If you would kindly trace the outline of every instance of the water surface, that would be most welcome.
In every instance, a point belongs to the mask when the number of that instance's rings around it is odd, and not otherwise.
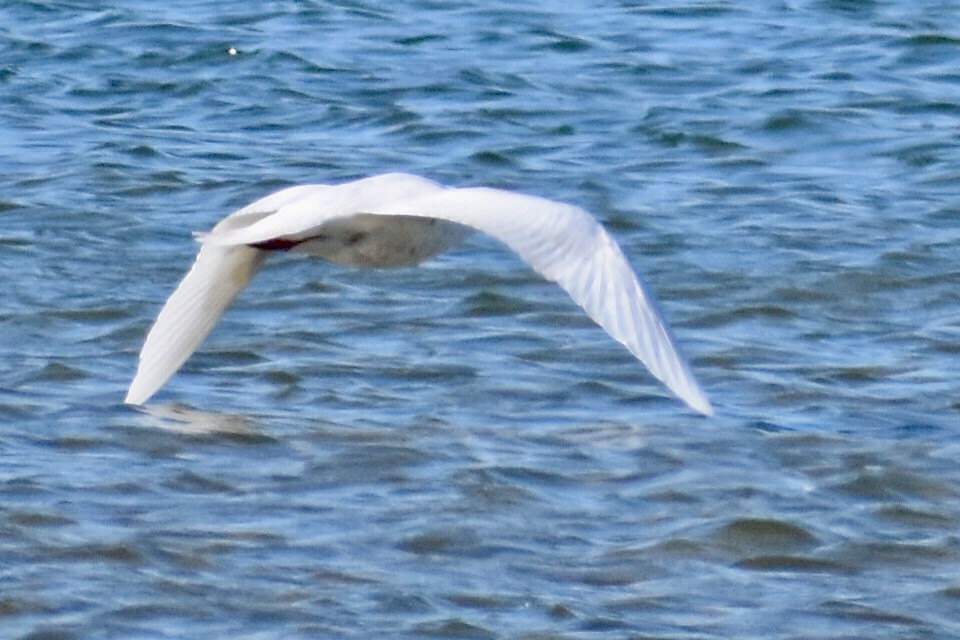
[[[953,2],[589,3],[289,3],[17,2],[0,5],[0,626],[2,637],[467,638],[960,638],[958,363],[960,36]],[[653,287],[718,411],[713,420],[691,414],[557,290],[492,241],[479,238],[418,270],[362,271],[282,257],[260,275],[204,346],[143,412],[121,405],[145,331],[195,255],[191,234],[268,191],[301,182],[333,182],[399,169],[457,185],[486,184],[578,203],[603,220]]]

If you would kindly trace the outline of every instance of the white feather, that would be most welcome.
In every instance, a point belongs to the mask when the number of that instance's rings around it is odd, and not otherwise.
[[[302,248],[327,259],[364,266],[411,265],[448,248],[464,238],[463,227],[481,231],[503,242],[546,278],[559,284],[588,315],[646,365],[656,377],[695,410],[710,416],[712,407],[680,353],[646,286],[635,274],[616,242],[589,213],[575,206],[494,189],[482,188],[449,189],[419,177],[400,174],[388,174],[336,186],[316,185],[291,188],[265,198],[231,215],[206,236],[196,264],[166,305],[145,344],[138,372],[126,401],[139,404],[149,398],[197,347],[243,284],[237,273],[249,278],[260,264],[260,251],[249,246],[280,240],[302,243]],[[222,292],[214,284],[227,276],[233,283]]]
[[[127,404],[142,404],[152,396],[185,362],[212,330],[237,294],[246,286],[263,262],[264,252],[247,247],[221,247],[209,245],[202,247],[192,267],[166,303],[148,334],[140,354],[138,370],[125,398]]]

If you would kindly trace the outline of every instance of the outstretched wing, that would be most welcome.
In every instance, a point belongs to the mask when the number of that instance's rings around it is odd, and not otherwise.
[[[179,369],[213,329],[233,300],[261,267],[267,253],[240,242],[227,246],[210,243],[203,244],[191,269],[167,301],[148,334],[141,352],[137,371],[125,399],[128,404],[143,404]],[[321,225],[325,222],[392,201],[408,199],[443,189],[439,185],[423,178],[401,174],[386,174],[339,185],[305,185],[290,187],[268,195],[238,210],[222,220],[207,234],[197,234],[200,239],[244,232],[248,228],[264,229]],[[272,238],[284,234],[267,234]]]
[[[707,415],[712,414],[712,407],[682,355],[649,290],[634,272],[618,245],[590,214],[577,207],[540,198],[487,188],[446,189],[414,176],[391,175],[377,179],[397,182],[410,181],[410,197],[371,198],[353,211],[374,214],[431,217],[458,223],[485,233],[503,242],[546,278],[559,284],[588,315],[646,365],[657,378],[695,410]],[[215,246],[232,246],[258,243],[279,237],[295,237],[305,235],[328,220],[329,216],[295,202],[279,213],[238,230],[212,234],[204,241]],[[350,196],[356,204],[363,199],[361,189]],[[350,184],[363,186],[365,180]]]
[[[167,301],[147,336],[140,354],[138,368],[125,399],[126,404],[143,404],[171,377],[199,346],[217,323],[236,295],[245,287],[261,265],[266,255],[263,251],[243,246],[223,247],[204,244],[199,252],[193,266]]]
[[[544,277],[559,284],[588,315],[646,365],[653,374],[692,408],[706,415],[712,415],[711,403],[698,384],[688,364],[679,352],[667,323],[662,317],[649,290],[633,270],[616,242],[590,214],[577,207],[540,198],[485,188],[467,188],[442,191],[413,202],[381,211],[387,214],[420,214],[454,221],[490,235],[507,245]]]

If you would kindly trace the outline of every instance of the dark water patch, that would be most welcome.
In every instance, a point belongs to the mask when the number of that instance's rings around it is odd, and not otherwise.
[[[941,590],[940,593],[945,596],[951,599],[960,599],[960,585],[947,587]]]
[[[430,44],[447,41],[449,38],[443,34],[437,34],[429,33],[427,34],[421,34],[396,38],[392,41],[397,44],[406,47],[416,47],[421,45]]]
[[[857,384],[863,384],[873,382],[881,382],[887,379],[891,373],[887,368],[866,366],[830,367],[824,366],[812,379],[818,382],[826,383]]]
[[[24,205],[15,201],[7,200],[0,200],[0,214],[4,214],[8,212],[16,210],[24,207]]]
[[[418,466],[427,462],[430,458],[425,451],[412,447],[375,443],[370,443],[333,456],[328,459],[308,467],[304,472],[316,482],[332,486],[375,485],[381,483],[402,484],[410,480],[410,475]]]
[[[477,508],[495,509],[512,508],[532,501],[536,498],[533,492],[514,483],[506,481],[490,469],[479,468],[462,471],[455,476],[454,482],[459,491]]]
[[[329,569],[320,569],[315,571],[311,574],[311,578],[322,584],[328,585],[336,588],[355,584],[357,585],[376,584],[380,581],[373,577],[345,572]]]
[[[67,383],[76,382],[84,379],[88,377],[88,372],[74,366],[56,362],[53,362],[45,364],[42,369],[33,373],[22,382],[27,383],[46,382],[59,383]]]
[[[792,110],[783,113],[777,114],[769,118],[763,123],[762,128],[768,131],[775,132],[782,132],[805,129],[814,125],[814,123],[807,112],[796,110]]]
[[[514,96],[517,91],[531,87],[530,80],[523,75],[500,69],[474,68],[467,68],[459,72],[459,79],[482,90],[485,96],[499,99]],[[540,109],[523,109],[521,103],[513,107],[513,111],[518,113],[522,111],[527,117],[536,118],[544,112]],[[480,107],[480,115],[492,116],[490,105],[485,104]]]
[[[949,150],[946,149],[944,144],[931,142],[924,144],[910,147],[897,149],[879,154],[882,157],[889,157],[909,167],[918,168],[922,168],[938,164],[946,157],[949,156]],[[960,110],[960,105],[956,105],[959,112]]]
[[[43,614],[48,614],[52,612],[53,607],[48,606],[38,600],[25,598],[0,596],[0,619],[26,615]]]
[[[722,526],[713,536],[717,544],[738,554],[746,554],[752,557],[810,549],[816,546],[818,542],[817,537],[804,528],[794,524],[773,519],[753,518],[741,518]]]
[[[824,0],[816,4],[826,11],[854,17],[859,17],[866,18],[871,16],[880,4],[875,0]]]
[[[474,593],[465,592],[448,595],[447,598],[452,603],[465,608],[471,609],[495,611],[500,610],[511,610],[525,605],[526,599],[517,595],[512,595],[492,593]]]
[[[563,54],[586,52],[594,46],[587,39],[573,35],[560,33],[555,31],[543,29],[535,29],[530,34],[538,44],[533,45],[535,49],[547,50]]]
[[[327,64],[304,57],[291,50],[281,49],[262,53],[264,57],[268,67],[278,71],[289,67],[301,73],[322,76],[333,74],[355,74],[355,70],[345,68],[332,64]],[[256,51],[248,51],[243,55],[261,55]],[[312,92],[305,92],[304,95],[312,96]],[[280,89],[291,90],[290,87]]]
[[[747,147],[735,141],[721,138],[716,136],[672,130],[652,130],[644,128],[639,131],[648,135],[651,141],[666,148],[677,148],[688,146],[709,154],[722,156],[746,150]]]
[[[403,128],[399,131],[403,136],[418,144],[426,145],[452,144],[458,141],[467,142],[471,140],[482,140],[482,133],[474,127],[459,126],[455,127],[425,127],[417,126],[413,131]]]
[[[822,606],[831,616],[841,618],[910,627],[922,626],[919,619],[911,615],[898,613],[894,611],[887,611],[868,605],[854,602],[835,600],[825,602]]]
[[[878,507],[875,514],[881,518],[907,527],[927,529],[929,528],[947,530],[953,529],[957,524],[957,514],[939,513],[931,508],[923,508],[902,504],[891,504]]]
[[[487,558],[510,550],[505,547],[485,543],[475,531],[465,528],[442,528],[416,534],[409,536],[399,543],[398,548],[405,552],[419,556],[445,556],[474,559],[481,558]]]
[[[632,626],[626,621],[610,617],[597,616],[583,620],[579,627],[586,632],[596,632],[605,633],[621,631],[620,632],[629,630]]]
[[[513,159],[508,155],[504,153],[493,151],[485,150],[474,153],[470,158],[474,161],[482,164],[495,165],[502,165],[506,166],[515,164]]]
[[[482,626],[468,622],[458,618],[419,624],[412,629],[412,634],[418,637],[433,638],[462,638],[468,640],[492,640],[498,637],[496,633]]]
[[[915,569],[919,567],[934,567],[942,563],[954,561],[958,556],[958,546],[950,540],[934,540],[929,542],[887,541],[857,541],[845,543],[832,550],[831,556],[838,561],[857,568],[877,568],[890,567],[902,569]]]
[[[849,573],[850,568],[836,562],[813,557],[786,555],[758,555],[746,558],[737,562],[736,566],[752,570],[794,573],[800,572]]]
[[[680,18],[708,18],[719,17],[738,12],[730,6],[722,3],[681,3],[671,3],[664,7],[649,6],[632,8],[631,11],[654,16],[679,19]]]
[[[749,324],[757,322],[774,321],[780,323],[793,323],[799,318],[790,306],[764,305],[750,308],[740,307],[731,309],[727,311],[701,315],[695,323],[698,328],[707,329],[742,323]]]
[[[511,297],[495,291],[484,290],[477,293],[469,295],[465,300],[467,307],[466,313],[471,316],[484,317],[508,315],[513,316],[534,310],[538,308],[523,299]]]
[[[165,483],[165,487],[178,492],[193,493],[203,493],[226,494],[234,493],[238,491],[236,487],[229,483],[216,478],[209,477],[193,472],[183,472],[177,477]]]
[[[953,117],[957,116],[960,112],[960,102],[952,101],[941,101],[937,100],[929,101],[911,101],[902,101],[897,104],[895,109],[898,113],[906,115],[920,115],[929,114],[936,115],[940,114]]]
[[[943,33],[918,33],[899,40],[900,53],[898,64],[910,67],[926,65],[937,65],[956,64],[957,59],[960,59],[960,38]]]
[[[46,443],[52,447],[74,452],[79,452],[98,449],[104,447],[107,443],[103,440],[90,437],[61,435],[51,439]]]
[[[853,473],[851,478],[839,485],[837,489],[843,492],[862,499],[881,500],[888,500],[896,498],[912,498],[936,501],[954,495],[956,490],[954,486],[909,471],[878,465],[868,465]]]
[[[602,592],[620,593],[622,590],[641,583],[650,577],[650,573],[644,568],[629,566],[592,566],[584,568],[579,568],[572,566],[531,566],[530,570],[535,574],[545,580],[566,584],[598,589]]]
[[[54,546],[43,549],[43,556],[51,560],[83,563],[90,562],[98,562],[117,563],[122,565],[137,566],[143,565],[146,561],[135,546],[127,544],[106,544],[94,543],[92,544],[81,544],[70,546]]]
[[[59,514],[38,512],[28,512],[18,511],[9,515],[8,520],[9,523],[19,526],[32,528],[37,527],[59,527],[77,524],[74,519]]]
[[[413,593],[402,593],[398,594],[390,594],[377,598],[377,606],[378,610],[384,613],[394,614],[401,613],[433,613],[438,609],[428,599],[421,595]]]

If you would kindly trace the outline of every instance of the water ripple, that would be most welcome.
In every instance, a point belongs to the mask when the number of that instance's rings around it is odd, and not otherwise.
[[[188,3],[9,3],[0,9],[1,180],[0,303],[0,618],[9,637],[581,637],[592,635],[723,638],[948,637],[960,635],[956,619],[960,491],[954,423],[959,408],[956,311],[958,40],[951,3],[905,4],[832,0],[793,6],[679,2],[530,4],[322,2],[231,8],[207,0]],[[710,422],[689,415],[562,295],[494,243],[480,238],[417,271],[363,272],[289,259],[275,260],[153,406],[137,411],[120,405],[144,331],[195,254],[190,231],[207,229],[231,209],[291,183],[341,180],[395,169],[425,174],[452,184],[487,184],[577,202],[601,217],[654,288],[719,412]]]

